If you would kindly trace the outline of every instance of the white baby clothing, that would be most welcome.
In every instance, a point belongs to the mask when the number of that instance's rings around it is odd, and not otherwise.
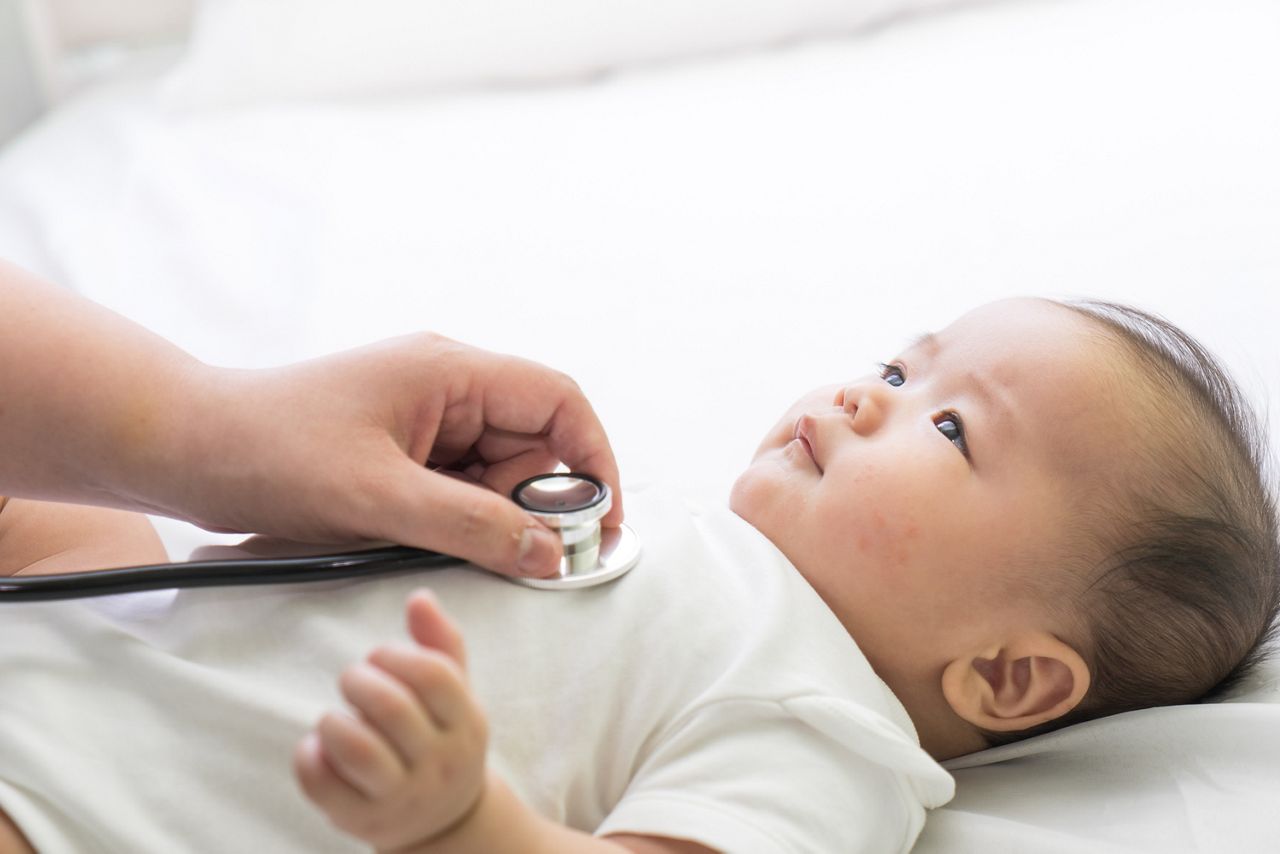
[[[337,675],[380,643],[407,640],[403,605],[414,588],[430,586],[462,631],[468,650],[470,681],[490,720],[489,762],[531,807],[570,826],[599,834],[623,832],[690,839],[731,854],[820,854],[909,851],[923,824],[925,810],[950,800],[954,780],[920,747],[910,718],[833,614],[789,561],[767,538],[723,506],[699,504],[650,488],[626,493],[625,512],[644,549],[638,568],[609,585],[577,591],[536,591],[466,567],[350,581],[125,595],[102,599],[0,606],[0,803],[40,852],[358,852],[366,847],[330,827],[291,777],[292,749],[327,709],[342,708]]]

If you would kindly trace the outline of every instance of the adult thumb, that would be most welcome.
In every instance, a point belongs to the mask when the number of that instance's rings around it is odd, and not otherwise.
[[[532,518],[508,498],[478,484],[467,482],[428,470],[408,461],[405,489],[397,490],[401,506],[384,508],[387,529],[382,536],[401,544],[449,554],[500,574],[514,576],[549,577],[558,571],[562,548],[559,537]]]

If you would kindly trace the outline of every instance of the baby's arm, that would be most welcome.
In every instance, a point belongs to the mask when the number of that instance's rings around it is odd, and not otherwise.
[[[41,575],[168,562],[167,554],[149,519],[142,514],[98,507],[0,497],[0,576]]]
[[[340,684],[343,695],[361,713],[359,718],[330,712],[296,748],[293,768],[306,795],[341,829],[374,845],[379,851],[406,854],[450,854],[466,852],[489,854],[710,854],[710,849],[691,842],[664,838],[621,835],[599,838],[559,825],[535,813],[493,772],[485,769],[486,725],[482,710],[467,685],[463,639],[428,591],[417,591],[408,602],[409,629],[419,647],[381,647],[343,673]]]

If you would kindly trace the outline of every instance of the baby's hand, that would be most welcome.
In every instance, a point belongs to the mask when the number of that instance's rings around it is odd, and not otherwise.
[[[484,784],[487,729],[484,714],[466,682],[464,649],[461,636],[428,590],[418,590],[407,600],[409,632],[421,646],[382,646],[342,673],[339,684],[343,695],[358,710],[358,716],[330,711],[299,744],[294,754],[294,770],[305,794],[327,814],[333,825],[383,850],[394,850],[440,837],[465,820],[479,801]]]

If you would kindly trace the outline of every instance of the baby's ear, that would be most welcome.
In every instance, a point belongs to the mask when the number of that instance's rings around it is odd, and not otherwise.
[[[991,731],[1010,732],[1026,729],[1057,719],[1075,707],[1085,695],[1091,682],[1088,667],[1074,648],[1049,633],[1037,631],[1014,636],[1001,643],[956,658],[945,668],[942,678],[942,693],[955,713],[974,726]]]

